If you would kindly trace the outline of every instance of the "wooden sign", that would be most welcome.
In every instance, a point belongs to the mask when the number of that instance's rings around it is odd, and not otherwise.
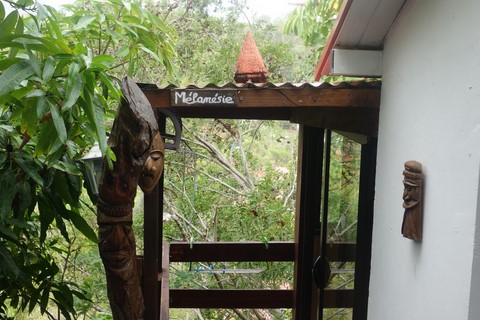
[[[224,90],[214,89],[210,90],[202,89],[175,89],[171,91],[171,105],[174,106],[236,106],[237,103],[236,98],[236,90],[229,90],[231,89]]]

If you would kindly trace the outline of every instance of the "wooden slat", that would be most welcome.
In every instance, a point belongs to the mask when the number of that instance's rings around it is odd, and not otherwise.
[[[211,242],[185,243],[177,242],[170,244],[170,262],[189,262],[220,261],[224,262],[235,261],[294,261],[294,242],[271,242],[267,244],[260,242]]]
[[[293,290],[213,290],[191,289],[170,289],[170,308],[293,308]]]
[[[163,243],[162,262],[160,277],[161,284],[160,303],[160,320],[169,320],[169,305],[170,301],[169,292],[169,245],[168,243]]]
[[[225,119],[270,120],[290,120],[291,116],[291,108],[263,107],[254,108],[218,107],[182,107],[180,108],[175,108],[176,113],[182,118],[207,118],[216,119],[220,118]]]
[[[293,308],[293,301],[294,294],[293,290],[213,290],[191,289],[170,289],[170,308]],[[325,308],[351,308],[353,305],[353,299],[354,295],[353,290],[327,290],[325,292]]]
[[[295,253],[295,246],[294,242],[270,242],[267,249],[265,244],[261,242],[200,242],[190,243],[174,242],[170,244],[170,262],[203,262],[208,261],[212,262],[249,261],[294,261]],[[339,261],[355,261],[356,253],[356,245],[353,243],[335,243],[327,245],[327,256],[330,262]]]

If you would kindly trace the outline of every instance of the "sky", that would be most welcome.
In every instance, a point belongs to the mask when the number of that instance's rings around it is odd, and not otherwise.
[[[269,16],[273,20],[282,17],[286,17],[288,13],[292,11],[298,3],[301,3],[305,0],[246,0],[248,9],[246,13],[250,19],[254,17]],[[74,0],[40,0],[41,3],[51,5],[55,7],[59,7],[63,4],[70,3],[74,2]]]
[[[247,0],[247,5],[249,8],[249,16],[252,17],[254,13],[260,16],[265,15],[269,16],[273,19],[280,17],[286,17],[289,13],[295,9],[296,4],[304,2],[302,0]]]

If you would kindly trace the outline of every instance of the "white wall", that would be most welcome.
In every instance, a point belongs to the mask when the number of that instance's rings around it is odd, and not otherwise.
[[[480,0],[410,0],[387,37],[384,52],[384,70],[380,119],[370,290],[368,319],[375,320],[415,319],[440,320],[480,319],[480,247],[474,261],[474,239],[480,239],[476,232],[480,153]],[[426,179],[424,193],[424,218],[423,241],[419,243],[403,238],[400,232],[403,214],[402,203],[402,177],[403,163],[408,160],[417,160],[423,164]],[[476,271],[472,274],[472,264]],[[472,308],[469,316],[469,304]]]

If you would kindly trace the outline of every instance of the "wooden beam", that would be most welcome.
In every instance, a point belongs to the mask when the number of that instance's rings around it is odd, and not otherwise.
[[[378,108],[380,104],[380,86],[375,86],[369,87],[365,86],[335,87],[337,86],[321,87],[292,87],[285,88],[281,87],[241,88],[236,89],[236,104],[233,106],[213,106],[209,105],[201,106],[175,106],[175,110],[195,110],[200,116],[205,108],[211,108],[223,110],[230,110],[248,108],[295,108],[304,107],[315,108],[319,107],[354,108]],[[144,89],[143,91],[153,108],[172,108],[171,94],[169,89]],[[222,88],[218,88],[218,93],[222,92]],[[209,87],[207,90],[212,91]]]
[[[227,119],[265,120],[290,120],[291,116],[291,108],[263,107],[254,108],[214,107],[182,107],[180,108],[175,108],[175,112],[182,118]]]
[[[163,196],[164,176],[162,176],[156,187],[150,194],[146,194],[144,200],[144,253],[143,276],[143,292],[145,308],[145,319],[159,319],[161,287],[158,282],[158,275],[160,271],[162,252],[163,222],[161,213],[163,212]],[[164,132],[166,123],[165,116],[157,117],[157,119],[160,131]]]
[[[311,108],[318,107],[378,107],[380,102],[379,88],[338,88],[334,87],[322,88],[295,88],[277,89],[251,90],[243,90],[238,92],[238,107],[242,107],[246,108],[253,107],[307,107]]]
[[[170,289],[170,308],[293,308],[293,290],[224,290],[220,289],[216,290],[192,289]]]
[[[295,255],[295,242],[269,242],[267,247],[266,243],[258,242],[197,242],[193,243],[181,242],[174,242],[170,244],[170,262],[203,262],[208,261],[215,262],[219,261],[223,262],[240,261],[294,261]],[[355,243],[335,243],[327,245],[327,256],[330,261],[355,261],[356,247]]]
[[[292,111],[291,123],[292,122],[319,128],[328,128],[334,130],[339,130],[356,133],[372,137],[376,137],[378,134],[378,125],[379,109],[375,108],[352,108],[347,111],[342,109],[328,108],[318,109],[320,108],[299,108]]]
[[[162,262],[161,269],[161,273],[159,274],[161,283],[160,304],[160,320],[169,320],[169,301],[170,303],[169,290],[169,244],[167,243],[163,243]]]
[[[145,309],[145,319],[159,319],[159,312],[160,288],[157,280],[158,278],[161,253],[161,248],[160,244],[162,235],[162,221],[157,212],[162,212],[163,186],[163,176],[158,184],[161,185],[156,187],[151,194],[145,195],[144,202],[144,249],[143,272],[143,290]]]
[[[218,106],[208,105],[199,106],[185,105],[172,106],[171,95],[171,89],[147,89],[143,90],[153,108],[174,108],[181,118],[217,118],[240,119],[287,120],[297,123],[315,127],[321,127],[336,130],[340,130],[372,136],[377,136],[378,126],[378,112],[380,104],[380,85],[360,85],[343,86],[297,87],[293,86],[283,87],[236,88],[235,104]],[[232,91],[231,87],[224,89],[220,88],[214,89],[205,87],[205,91],[211,92],[216,90],[220,93],[226,90]],[[196,89],[199,93],[203,89]]]
[[[357,237],[356,241],[357,245],[357,256],[355,266],[355,303],[352,320],[362,320],[367,318],[369,290],[369,285],[371,261],[371,250],[374,209],[375,187],[376,160],[377,148],[377,139],[370,139],[369,143],[362,146],[359,195],[358,214]]]
[[[308,320],[312,318],[316,311],[318,303],[316,297],[318,290],[313,287],[313,283],[312,270],[316,256],[315,237],[319,234],[320,224],[321,196],[323,172],[322,170],[324,147],[324,129],[306,126],[300,126],[299,138],[296,209],[295,220],[295,278],[294,282],[295,294],[294,319],[299,320]]]
[[[222,262],[237,261],[294,261],[294,242],[270,242],[266,244],[262,242],[210,242],[188,243],[177,242],[170,245],[170,261],[175,262],[187,262],[222,261]]]
[[[195,289],[170,289],[170,308],[268,308],[272,309],[277,308],[293,308],[293,304],[294,290],[217,290]],[[352,308],[354,295],[353,290],[333,290],[327,289],[325,292],[325,308]]]

